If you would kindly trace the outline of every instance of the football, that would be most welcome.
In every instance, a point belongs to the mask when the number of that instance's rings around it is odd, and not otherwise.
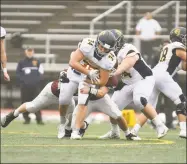
[[[119,76],[114,76],[110,77],[106,85],[108,87],[116,87],[118,83],[119,79]]]

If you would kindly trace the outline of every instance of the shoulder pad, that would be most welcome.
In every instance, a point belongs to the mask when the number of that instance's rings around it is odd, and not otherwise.
[[[112,51],[106,56],[107,62],[106,61],[105,65],[103,65],[103,69],[108,70],[109,70],[109,71],[113,69],[117,61],[117,59],[113,51]]]
[[[4,37],[6,35],[6,31],[2,26],[1,28],[1,37]]]
[[[186,48],[182,43],[178,42],[172,42],[174,43],[170,43],[172,44],[172,48],[176,49],[179,48],[177,49],[182,49],[186,50]]]
[[[94,46],[95,48],[95,39],[90,38],[86,38],[82,40],[81,44],[79,44],[79,48],[81,52],[85,55],[87,55],[87,53],[89,53],[93,48]]]

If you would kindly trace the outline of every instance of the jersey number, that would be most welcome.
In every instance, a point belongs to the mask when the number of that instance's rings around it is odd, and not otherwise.
[[[162,62],[166,60],[166,56],[168,51],[168,47],[162,50],[159,62]]]
[[[88,44],[92,46],[93,46],[94,42],[94,40],[88,39]]]

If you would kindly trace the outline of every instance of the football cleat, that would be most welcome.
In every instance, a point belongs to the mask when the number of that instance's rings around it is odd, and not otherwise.
[[[164,137],[167,133],[168,131],[168,129],[165,125],[162,127],[157,128],[157,138],[160,139]]]
[[[140,140],[141,140],[141,138],[134,134],[130,133],[126,136],[127,141],[128,140],[137,140],[135,141]]]
[[[104,135],[99,137],[99,139],[120,139],[120,132],[116,132],[110,131]]]
[[[69,130],[65,129],[65,136],[63,137],[71,137],[72,130]]]
[[[79,131],[79,133],[81,136],[82,138],[84,136],[85,132],[89,125],[86,121],[83,122],[86,124],[86,128],[84,129],[81,128]]]
[[[18,118],[14,116],[14,111],[13,111],[11,112],[3,118],[2,117],[1,124],[1,125],[3,128],[9,125],[11,121],[12,121],[16,118]]]
[[[69,139],[77,140],[81,140],[82,138],[80,134],[77,134],[77,132],[72,132],[71,134],[71,138]]]
[[[179,137],[183,138],[187,138],[186,134],[186,130],[181,130],[179,134]]]
[[[58,127],[58,136],[56,136],[60,139],[62,139],[65,135],[65,128],[69,122],[69,121],[67,118],[65,124],[60,124]]]

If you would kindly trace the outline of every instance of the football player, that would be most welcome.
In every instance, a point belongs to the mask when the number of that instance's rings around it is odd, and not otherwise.
[[[167,133],[168,129],[162,122],[158,116],[155,109],[150,103],[149,101],[155,82],[152,71],[143,59],[140,53],[136,48],[136,47],[131,44],[124,43],[124,39],[122,39],[123,41],[123,45],[119,51],[117,55],[118,63],[118,67],[116,71],[114,72],[113,76],[121,76],[122,83],[121,87],[122,88],[118,87],[119,90],[115,91],[113,95],[112,94],[112,99],[117,105],[120,110],[122,110],[128,105],[131,103],[134,103],[136,107],[146,114],[146,115],[153,123],[156,127],[158,138],[160,138],[164,137]],[[112,127],[111,131],[100,137],[101,138],[103,139],[108,138],[119,138],[120,135],[119,128],[116,123],[112,118],[110,118],[112,126],[110,127]],[[119,39],[123,38],[123,34],[121,32],[121,36]]]
[[[67,83],[69,80],[66,75],[66,72],[64,71],[63,70],[60,74],[59,79],[52,82],[49,82],[39,94],[35,99],[30,102],[23,103],[23,104],[13,111],[12,111],[1,120],[1,126],[4,127],[8,126],[11,121],[12,121],[19,116],[20,113],[23,113],[27,111],[27,112],[34,113],[50,105],[58,105],[58,101],[60,90],[60,84]],[[71,99],[70,102],[70,104],[66,115],[69,121],[69,123],[66,127],[66,135],[70,134],[69,135],[70,138],[71,133],[71,121],[72,113],[75,107],[75,103],[73,99]]]
[[[6,65],[7,61],[7,58],[5,48],[4,41],[6,34],[6,30],[2,27],[0,25],[1,30],[0,34],[1,38],[1,65],[4,77],[4,80],[9,81],[10,81],[10,79],[9,75],[7,71]]]
[[[107,94],[109,89],[108,88],[104,86],[99,89],[98,89],[91,87],[85,83],[84,87],[80,89],[81,94],[89,94],[90,99],[89,100],[88,105],[87,103],[88,110],[86,111],[85,118],[87,118],[91,112],[98,111],[99,111],[109,116],[115,120],[121,129],[124,133],[127,140],[140,140],[140,138],[135,135],[134,135],[131,133],[130,132],[125,119],[122,115],[122,112],[118,109],[117,105],[113,102],[108,94]],[[73,131],[71,135],[71,139],[82,139],[83,136],[86,129],[87,129],[88,125],[87,121],[83,122],[80,127],[82,129],[78,131],[80,132],[76,132],[75,122],[77,114],[78,114],[78,107],[77,105],[73,113],[72,122],[72,129]]]
[[[158,97],[161,91],[165,96],[166,96],[172,100],[176,106],[176,113],[178,117],[180,129],[179,137],[186,138],[186,98],[183,93],[182,90],[178,84],[174,81],[172,77],[180,70],[182,69],[186,71],[186,59],[187,55],[186,50],[186,28],[182,27],[178,27],[171,30],[170,35],[170,39],[171,43],[164,46],[161,52],[159,62],[153,69],[154,76],[156,81],[154,90],[153,91],[151,98],[152,104],[157,104]],[[138,122],[131,131],[135,134],[137,134],[139,130],[144,124],[147,120],[147,118],[142,114],[141,114]]]
[[[80,127],[84,120],[87,108],[87,104],[89,100],[89,94],[81,94],[80,89],[85,86],[83,81],[88,77],[91,80],[87,80],[87,83],[90,83],[94,85],[103,86],[108,82],[109,74],[116,62],[116,57],[113,51],[115,47],[116,41],[114,35],[109,31],[105,30],[98,34],[97,39],[87,38],[83,39],[76,51],[72,52],[69,63],[70,67],[68,69],[67,76],[70,81],[61,87],[60,91],[59,102],[59,106],[61,125],[60,123],[58,134],[58,138],[63,138],[65,134],[65,126],[67,125],[68,121],[65,116],[66,111],[72,97],[78,87],[78,107],[79,109],[77,114],[75,123],[76,129],[74,133],[78,133]]]

